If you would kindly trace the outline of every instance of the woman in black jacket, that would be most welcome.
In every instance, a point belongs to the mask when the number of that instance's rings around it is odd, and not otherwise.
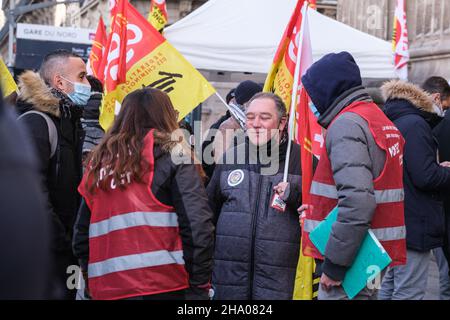
[[[176,113],[166,93],[155,89],[140,89],[131,93],[124,99],[121,111],[112,127],[90,157],[86,172],[79,189],[84,198],[75,226],[73,248],[75,254],[88,281],[88,286],[95,299],[119,299],[123,298],[144,299],[207,299],[212,265],[213,235],[212,213],[210,209],[199,170],[193,163],[189,148],[182,147],[171,139],[171,135],[178,127]],[[108,261],[118,261],[112,267]],[[122,232],[119,241],[116,233]],[[110,237],[106,241],[100,237]]]

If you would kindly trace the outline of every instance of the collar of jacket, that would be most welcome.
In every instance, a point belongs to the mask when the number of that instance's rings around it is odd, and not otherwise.
[[[419,87],[413,84],[403,81],[397,80],[393,80],[385,83],[381,88],[383,96],[386,101],[397,99],[401,100],[405,100],[409,102],[418,109],[425,112],[432,113],[436,113],[433,109],[433,101],[432,96]]]
[[[248,154],[249,163],[256,163],[263,166],[270,166],[275,160],[279,163],[285,162],[288,143],[288,136],[283,131],[282,136],[280,143],[273,138],[265,144],[260,146],[256,146],[250,142],[250,140],[247,136],[245,142]]]
[[[60,106],[60,99],[53,94],[51,89],[40,76],[40,75],[32,71],[26,71],[20,75],[18,81],[19,93],[18,98],[19,100],[32,105],[35,110],[50,114],[56,117],[61,118]]]
[[[323,128],[327,129],[333,120],[344,108],[348,106],[352,103],[358,101],[373,102],[372,98],[371,98],[366,89],[362,86],[359,86],[346,91],[336,99],[330,107],[319,117],[318,122]]]
[[[425,119],[433,129],[443,118],[436,114],[436,112],[433,107],[434,103],[431,95],[416,85],[403,81],[397,80],[393,80],[384,84],[381,88],[382,94],[386,101],[385,107],[385,111],[391,119],[394,110],[388,110],[390,106],[391,108],[395,107],[395,101],[405,101],[410,106],[411,110],[409,113],[414,113],[419,115]],[[405,112],[405,114],[409,112]]]

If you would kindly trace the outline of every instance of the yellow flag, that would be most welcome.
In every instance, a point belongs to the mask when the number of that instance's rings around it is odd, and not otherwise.
[[[154,28],[141,15],[138,11],[125,0],[120,0],[118,13],[105,50],[106,58],[100,68],[105,73],[105,94],[101,108],[100,123],[104,129],[108,129],[114,120],[115,116],[120,111],[122,99],[129,93],[144,86],[159,89],[168,94],[175,108],[179,113],[179,121],[216,91],[207,80]]]
[[[314,277],[315,267],[315,263],[314,259],[310,257],[304,256],[301,249],[297,267],[293,298],[295,300],[308,300],[317,299],[319,282],[320,282],[320,278]]]
[[[17,86],[12,76],[4,62],[2,58],[0,58],[0,85],[2,90],[3,96],[4,97],[10,96],[9,95],[14,92],[18,90]]]
[[[148,17],[147,19],[153,27],[161,33],[163,30],[168,21],[168,16],[166,6],[166,1],[164,0],[151,0],[151,5]]]

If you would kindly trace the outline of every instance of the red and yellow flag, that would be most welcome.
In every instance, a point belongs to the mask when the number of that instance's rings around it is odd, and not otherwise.
[[[312,110],[313,107],[306,92],[301,86],[301,82],[294,84],[296,77],[295,73],[298,72],[298,79],[302,76],[313,63],[307,16],[308,3],[303,0],[299,0],[283,36],[275,56],[273,64],[265,83],[264,91],[274,92],[282,98],[288,109],[295,103],[294,110],[290,110],[290,118],[294,125],[290,129],[290,137],[302,147],[301,159],[302,163],[302,194],[303,203],[307,203],[313,174],[313,154],[320,154],[321,143],[316,143],[322,138],[322,131]],[[304,256],[302,250],[300,249],[293,295],[293,300],[311,300],[317,296],[317,287],[319,279],[314,277],[315,263],[313,258]],[[296,101],[292,101],[293,97],[293,89],[297,92]]]
[[[309,5],[311,9],[317,10],[317,0],[309,0]]]
[[[168,15],[166,7],[166,1],[164,0],[151,0],[151,2],[149,14],[147,19],[153,27],[161,33],[168,22]]]
[[[103,75],[99,74],[99,68],[102,60],[103,54],[107,40],[106,29],[102,17],[100,17],[96,32],[95,38],[93,42],[88,62],[87,67],[87,72],[92,75],[99,79],[99,80],[103,82]]]
[[[305,0],[298,0],[297,4],[285,31],[274,58],[274,60],[265,82],[264,89],[265,92],[272,92],[280,96],[286,105],[286,107],[289,111],[291,104],[291,99],[294,76],[298,50],[297,44],[298,45],[302,20],[301,10]]]
[[[197,106],[216,91],[203,76],[154,28],[148,22],[127,0],[119,0],[114,21],[105,51],[106,55],[100,68],[105,76],[104,88],[105,94],[102,104],[100,122],[104,129],[108,129],[114,120],[115,115],[119,113],[122,101],[126,94],[146,86],[156,88],[166,92],[169,96],[174,106],[179,112],[179,119],[183,118]]]
[[[398,77],[403,80],[408,80],[408,73],[409,51],[409,46],[407,26],[406,9],[406,0],[397,0],[394,18],[393,38],[392,42],[394,55],[395,70]]]

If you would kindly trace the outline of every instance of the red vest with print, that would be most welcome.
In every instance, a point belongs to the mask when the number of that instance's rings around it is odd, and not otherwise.
[[[130,183],[126,175],[121,182],[115,181],[103,171],[103,179],[107,179],[110,186],[107,192],[97,188],[92,196],[84,187],[86,174],[79,188],[80,192],[85,199],[91,211],[91,218],[89,232],[89,262],[88,266],[89,288],[91,294],[94,299],[121,299],[130,297],[156,294],[184,289],[188,287],[188,275],[184,266],[182,243],[179,231],[177,215],[174,208],[163,204],[157,200],[151,190],[154,172],[154,163],[153,148],[154,144],[153,129],[147,135],[144,140],[143,157],[150,165],[150,169],[143,177],[143,183]],[[128,185],[122,191],[119,187],[119,183]]]
[[[373,181],[377,206],[371,224],[371,229],[392,259],[391,266],[402,265],[406,263],[406,233],[404,217],[403,162],[403,154],[404,140],[399,131],[394,125],[375,104],[364,102],[355,102],[341,111],[340,115],[346,112],[356,113],[367,121],[370,130],[377,145],[386,152],[386,161],[380,176]],[[319,163],[314,175],[310,195],[312,208],[306,214],[303,226],[303,254],[319,259],[324,259],[309,239],[309,234],[338,204],[338,197],[335,182],[333,178],[332,169],[326,148],[323,148]]]

